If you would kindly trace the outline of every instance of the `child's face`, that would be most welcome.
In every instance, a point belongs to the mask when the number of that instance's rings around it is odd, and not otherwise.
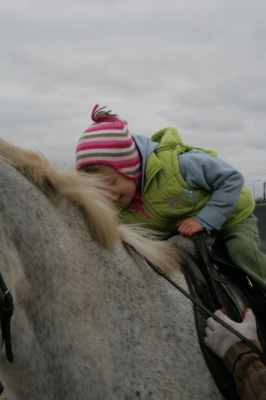
[[[103,165],[100,169],[100,172],[110,185],[110,189],[109,192],[112,198],[115,203],[121,206],[125,206],[131,203],[135,195],[138,183],[138,180],[129,179],[120,173],[112,167]]]

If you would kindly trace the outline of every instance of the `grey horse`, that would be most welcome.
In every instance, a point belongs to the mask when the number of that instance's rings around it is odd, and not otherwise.
[[[55,169],[43,156],[0,142],[0,272],[7,286],[11,291],[15,307],[11,327],[11,340],[14,359],[12,363],[7,360],[3,339],[0,354],[0,379],[11,400],[201,400],[222,399],[206,365],[199,345],[192,306],[186,298],[153,271],[125,242],[136,248],[138,252],[164,268],[176,282],[186,289],[186,283],[180,268],[180,257],[175,245],[157,240],[149,232],[120,225],[114,210],[104,195],[104,184],[95,178]]]

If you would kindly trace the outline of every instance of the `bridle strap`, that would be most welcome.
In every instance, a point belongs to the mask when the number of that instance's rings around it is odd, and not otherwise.
[[[11,318],[13,314],[14,308],[13,299],[11,294],[5,283],[0,272],[0,287],[2,291],[3,295],[0,305],[0,313],[1,327],[3,340],[5,344],[5,348],[7,360],[12,363],[13,361],[13,354],[11,340]]]
[[[178,290],[186,297],[194,303],[198,308],[206,313],[210,317],[214,319],[238,337],[248,345],[253,351],[255,353],[259,356],[262,362],[266,365],[266,358],[263,352],[252,342],[225,322],[218,317],[211,311],[192,296],[173,280],[160,268],[147,259],[145,256],[140,253],[131,245],[125,242],[124,243],[130,248],[150,266],[157,274],[161,276],[165,279],[173,286]]]

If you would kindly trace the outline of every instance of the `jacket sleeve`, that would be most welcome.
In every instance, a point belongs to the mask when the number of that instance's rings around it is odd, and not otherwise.
[[[181,173],[185,181],[190,188],[203,189],[212,193],[211,198],[197,215],[197,217],[215,229],[219,230],[227,218],[234,209],[239,199],[240,194],[244,181],[242,174],[230,165],[217,157],[214,157],[201,151],[189,151],[178,156],[178,159]]]
[[[223,359],[224,363],[234,376],[234,379],[237,389],[242,400],[266,400],[266,366],[260,361],[259,356],[255,353],[242,341],[239,341],[230,347]],[[254,340],[251,341],[260,348],[259,343]]]

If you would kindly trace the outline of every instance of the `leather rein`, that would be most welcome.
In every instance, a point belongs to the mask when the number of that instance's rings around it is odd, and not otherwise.
[[[7,360],[12,363],[13,361],[13,354],[11,340],[11,318],[13,314],[14,308],[13,299],[9,289],[7,287],[3,278],[0,273],[0,288],[3,294],[3,295],[0,301],[0,318],[2,335],[3,341],[5,344],[5,349]]]

